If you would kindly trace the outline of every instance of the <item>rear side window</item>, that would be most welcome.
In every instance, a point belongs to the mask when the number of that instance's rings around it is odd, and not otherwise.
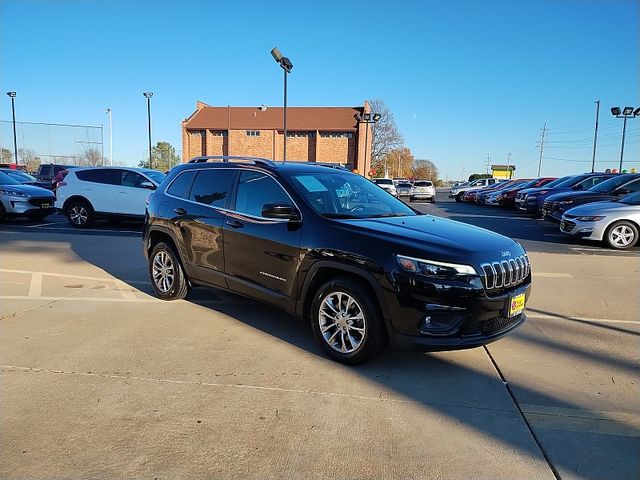
[[[416,182],[415,185],[417,187],[427,187],[432,186],[432,182],[426,181],[422,182]]]
[[[581,185],[584,191],[598,184],[604,180],[605,180],[605,177],[590,177],[578,183]]]
[[[188,171],[180,174],[177,177],[171,184],[167,190],[167,194],[180,198],[185,199],[189,199],[190,190],[197,172],[195,171]]]
[[[621,188],[629,192],[629,193],[633,193],[639,191],[640,189],[640,179],[637,179],[622,186]]]
[[[50,175],[52,166],[47,165],[45,166],[41,166],[40,168],[39,175],[42,176],[46,176]]]
[[[216,169],[200,170],[196,176],[190,194],[190,200],[207,205],[217,207],[224,207],[226,203],[233,178],[235,174],[235,170],[229,169]]]
[[[254,171],[242,171],[240,178],[236,198],[236,203],[235,210],[241,213],[259,217],[262,216],[262,208],[266,203],[292,204],[291,200],[281,186],[270,176],[260,172]]]
[[[120,170],[108,169],[96,169],[94,170],[87,170],[77,171],[76,175],[79,180],[96,183],[115,185],[121,185],[122,172]]]

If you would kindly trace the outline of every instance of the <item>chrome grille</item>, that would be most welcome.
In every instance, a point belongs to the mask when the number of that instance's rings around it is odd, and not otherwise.
[[[523,282],[528,276],[530,272],[530,263],[526,254],[512,259],[482,264],[481,266],[484,276],[484,285],[487,290],[491,290],[515,286]]]

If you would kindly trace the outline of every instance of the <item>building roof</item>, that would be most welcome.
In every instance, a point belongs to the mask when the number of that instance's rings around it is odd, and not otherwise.
[[[494,170],[508,170],[512,171],[516,170],[516,166],[514,165],[503,165],[498,164],[494,165],[491,165],[491,169]]]
[[[207,129],[232,130],[263,130],[276,129],[281,130],[283,125],[283,107],[266,107],[265,111],[258,107],[219,107],[203,106],[185,121],[185,128],[189,130]],[[287,107],[287,130],[310,131],[316,130],[331,131],[355,131],[357,127],[356,115],[363,112],[364,107]]]

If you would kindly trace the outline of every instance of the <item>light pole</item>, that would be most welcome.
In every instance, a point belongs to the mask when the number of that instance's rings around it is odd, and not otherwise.
[[[18,162],[17,139],[16,130],[15,107],[14,101],[16,96],[16,91],[11,91],[6,93],[11,99],[12,108],[13,124],[13,128],[14,150],[14,156],[15,154],[14,161],[17,168]]]
[[[596,152],[597,140],[598,130],[599,114],[600,100],[596,100],[598,101],[595,101],[596,105],[596,116],[595,123],[594,138],[592,158],[592,168],[591,172],[593,173],[595,170],[595,164]]]
[[[364,159],[364,165],[366,168],[367,162],[368,135],[369,125],[371,124],[375,124],[381,119],[382,115],[378,113],[372,113],[368,112],[361,115],[357,113],[356,118],[360,124],[365,123],[365,136]]]
[[[611,113],[617,118],[623,118],[623,129],[621,147],[620,159],[619,172],[622,172],[623,159],[625,140],[627,118],[634,118],[640,115],[640,107],[635,109],[635,111],[633,107],[626,106],[622,111],[619,107],[611,107]]]
[[[278,48],[274,47],[271,51],[272,56],[284,71],[284,91],[283,114],[283,128],[284,132],[283,151],[283,161],[286,162],[287,131],[286,121],[287,105],[287,75],[291,72],[293,65],[288,58],[283,56]]]
[[[148,134],[149,156],[149,169],[152,169],[152,152],[151,129],[151,121],[150,104],[150,100],[153,95],[153,92],[143,92],[143,96],[147,98],[148,122]]]
[[[108,114],[109,120],[109,147],[110,161],[110,165],[113,166],[113,160],[112,139],[112,111],[109,107],[108,109],[107,107],[106,112]]]

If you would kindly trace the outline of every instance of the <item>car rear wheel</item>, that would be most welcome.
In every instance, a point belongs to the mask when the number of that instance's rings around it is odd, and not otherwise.
[[[385,344],[387,338],[383,320],[378,308],[371,299],[371,294],[358,282],[349,278],[336,278],[324,284],[315,295],[312,305],[312,327],[314,335],[325,353],[333,359],[345,364],[356,364],[374,357],[381,351]]]
[[[189,290],[189,286],[180,261],[173,248],[164,242],[160,242],[154,246],[149,257],[149,275],[151,282],[153,288],[158,297],[164,300],[176,300],[185,298]]]
[[[605,237],[606,242],[611,248],[623,250],[633,247],[638,241],[639,235],[639,231],[637,226],[631,222],[627,221],[619,221],[612,224],[607,230]]]
[[[462,196],[463,198],[464,193],[459,193],[455,198],[456,202],[461,202],[462,200]]]
[[[93,224],[94,217],[92,208],[84,201],[73,201],[67,208],[67,219],[71,225],[77,228],[85,228]]]

